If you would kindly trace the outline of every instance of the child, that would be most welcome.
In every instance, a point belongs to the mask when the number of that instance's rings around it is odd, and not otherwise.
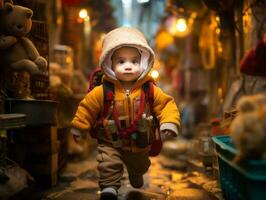
[[[123,163],[127,168],[130,184],[137,189],[143,186],[143,174],[146,173],[150,165],[149,155],[150,145],[154,139],[151,123],[153,119],[150,114],[152,111],[160,123],[160,133],[162,139],[170,138],[176,136],[180,127],[180,121],[179,112],[173,98],[163,93],[161,89],[153,85],[154,97],[153,105],[151,111],[146,101],[144,111],[140,112],[141,103],[144,98],[143,86],[147,81],[151,81],[151,77],[148,74],[152,67],[154,62],[154,53],[141,32],[134,28],[120,27],[108,33],[103,42],[102,53],[100,59],[100,65],[104,73],[103,81],[111,82],[114,86],[114,97],[110,107],[104,119],[99,120],[98,116],[103,112],[105,102],[103,85],[97,86],[91,91],[86,96],[80,103],[72,123],[72,134],[78,139],[83,133],[91,130],[98,124],[97,128],[98,150],[98,154],[96,158],[98,162],[99,180],[99,186],[101,189],[101,199],[117,199],[117,191],[121,185],[120,181],[123,175]],[[136,132],[129,131],[137,121],[137,127]],[[136,120],[138,116],[143,116],[138,120]],[[129,135],[124,133],[130,132]]]

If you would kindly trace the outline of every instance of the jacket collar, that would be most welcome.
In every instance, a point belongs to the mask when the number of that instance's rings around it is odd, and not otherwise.
[[[154,81],[151,76],[147,74],[147,75],[142,78],[137,80],[131,89],[132,92],[135,89],[142,87],[143,84],[148,81]],[[117,87],[122,90],[124,90],[124,88],[119,80],[110,78],[110,77],[104,75],[103,80],[106,80],[114,84],[115,86],[116,87]]]

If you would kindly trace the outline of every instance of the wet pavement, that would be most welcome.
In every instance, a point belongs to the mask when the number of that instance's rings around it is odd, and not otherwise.
[[[169,150],[164,150],[159,156],[151,158],[152,163],[150,169],[144,177],[144,186],[140,189],[135,189],[130,186],[126,171],[124,174],[122,181],[122,186],[119,190],[119,200],[190,200],[222,200],[221,191],[219,187],[218,182],[211,174],[210,172],[206,173],[206,171],[201,164],[193,164],[187,156],[183,154],[174,154],[177,152],[181,152],[176,148],[171,154]],[[98,177],[97,168],[97,163],[95,159],[96,153],[94,150],[89,156],[82,160],[75,160],[69,161],[65,169],[60,173],[59,182],[57,186],[43,192],[44,198],[41,200],[99,200],[100,193],[97,182]],[[180,144],[176,146],[182,146],[181,142]]]

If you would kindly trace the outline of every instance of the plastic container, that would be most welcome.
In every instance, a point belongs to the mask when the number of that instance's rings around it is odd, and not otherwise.
[[[231,161],[236,156],[237,150],[233,144],[229,136],[214,136],[213,140],[215,144],[216,151],[218,158],[219,169],[220,183],[223,195],[226,200],[253,200],[266,199],[265,193],[266,187],[266,160],[249,160],[240,166]]]

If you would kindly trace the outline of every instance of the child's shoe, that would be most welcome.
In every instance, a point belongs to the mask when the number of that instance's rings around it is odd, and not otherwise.
[[[112,187],[106,187],[108,188],[104,188],[101,192],[101,196],[100,200],[117,200],[117,195],[118,195],[116,190]]]
[[[141,188],[143,185],[144,184],[143,177],[142,175],[138,176],[129,176],[129,180],[131,185],[135,188]]]

